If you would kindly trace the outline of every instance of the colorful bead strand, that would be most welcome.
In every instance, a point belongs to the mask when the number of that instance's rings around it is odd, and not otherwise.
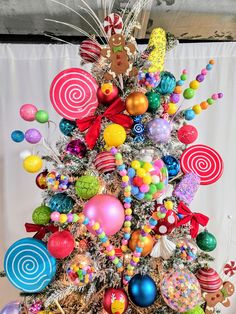
[[[205,110],[210,106],[208,105],[212,105],[216,100],[221,98],[223,97],[223,93],[215,93],[209,98],[205,101],[204,101],[199,104],[195,105],[191,108],[184,110],[184,118],[189,121],[195,118],[195,116],[201,113],[203,109],[204,110]]]
[[[197,90],[202,82],[204,81],[205,77],[209,71],[213,68],[214,62],[215,64],[214,60],[210,60],[208,64],[207,63],[206,68],[202,69],[200,74],[197,75],[195,80],[191,81],[189,85],[189,88],[185,89],[183,95],[185,99],[190,99],[194,97],[195,95],[195,90]]]
[[[124,187],[124,201],[125,217],[124,228],[123,226],[124,235],[122,240],[122,244],[121,248],[124,253],[128,250],[128,242],[131,236],[131,223],[132,217],[131,200],[132,202],[131,195],[131,186],[129,180],[128,172],[126,168],[126,166],[123,162],[122,154],[118,152],[118,150],[117,149],[113,147],[110,151],[115,157],[118,172],[122,178],[122,183],[121,185],[123,189]]]

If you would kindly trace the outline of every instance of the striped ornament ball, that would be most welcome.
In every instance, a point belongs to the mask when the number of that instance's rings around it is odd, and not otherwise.
[[[84,62],[89,63],[93,63],[97,61],[98,61],[99,58],[101,53],[101,48],[98,42],[94,41],[90,39],[83,40],[80,46],[79,53]]]
[[[222,286],[222,280],[216,271],[212,268],[202,268],[197,271],[196,276],[199,282],[202,291],[209,293],[214,293],[218,291]]]
[[[115,158],[110,152],[104,152],[106,151],[98,153],[95,159],[95,166],[97,170],[101,173],[108,173],[113,171],[116,169],[116,165]]]

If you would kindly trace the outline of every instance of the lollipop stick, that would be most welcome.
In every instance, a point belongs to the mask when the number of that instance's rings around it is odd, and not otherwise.
[[[62,309],[58,301],[56,300],[55,299],[55,304],[56,304],[59,310],[62,314],[65,314],[64,310]]]

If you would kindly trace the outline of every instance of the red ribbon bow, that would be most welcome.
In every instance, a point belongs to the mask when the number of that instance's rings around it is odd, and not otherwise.
[[[46,226],[42,225],[27,223],[25,225],[26,232],[38,232],[34,235],[34,239],[35,238],[40,240],[43,239],[46,234],[47,233],[51,232],[53,233],[57,231],[58,231],[58,227],[54,226],[55,225],[50,225]]]
[[[101,122],[104,117],[110,120],[115,123],[119,124],[126,128],[131,128],[133,121],[130,117],[126,115],[121,113],[125,110],[125,103],[119,98],[113,102],[103,114],[90,116],[86,117],[82,119],[77,119],[76,122],[79,129],[82,132],[88,129],[87,133],[85,137],[86,142],[90,149],[93,149],[99,136],[101,128]]]
[[[187,223],[190,222],[191,229],[190,227],[190,233],[192,238],[196,238],[199,228],[199,224],[203,226],[206,226],[209,220],[210,219],[206,216],[200,213],[192,213],[190,209],[182,202],[180,202],[178,206],[178,213],[184,216],[177,224],[177,228],[178,227]]]

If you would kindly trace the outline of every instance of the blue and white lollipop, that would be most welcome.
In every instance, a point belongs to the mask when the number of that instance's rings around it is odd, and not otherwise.
[[[17,241],[10,247],[6,253],[4,260],[4,267],[8,280],[17,288],[25,292],[30,292],[30,293],[42,291],[51,281],[55,275],[56,271],[56,259],[50,255],[45,245],[42,241],[31,238],[24,238],[18,241]]]

